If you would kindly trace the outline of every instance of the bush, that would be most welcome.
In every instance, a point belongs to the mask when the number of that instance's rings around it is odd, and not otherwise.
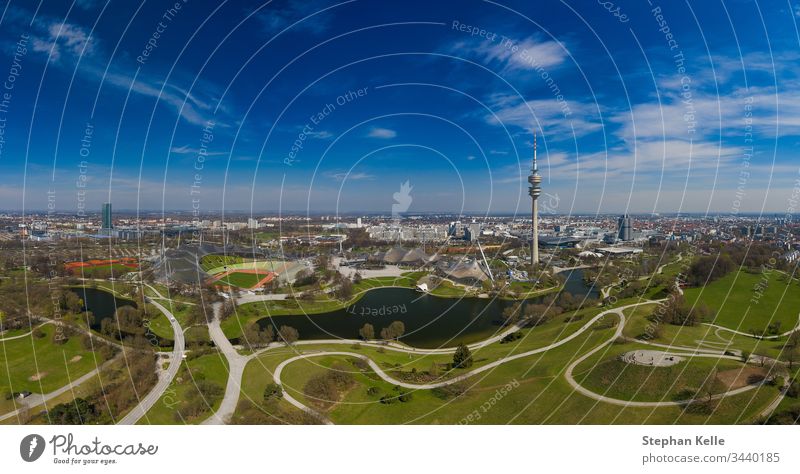
[[[523,336],[522,332],[520,331],[515,331],[503,337],[500,342],[501,344],[506,343],[512,342],[522,338]]]
[[[385,404],[392,404],[398,401],[398,397],[389,395],[385,395],[380,398],[380,403]]]
[[[268,401],[280,399],[283,397],[283,392],[282,388],[279,384],[273,383],[269,383],[265,389],[263,396],[264,402]]]
[[[786,396],[793,398],[797,398],[800,397],[800,382],[796,381],[792,381],[794,382],[791,382],[786,392]]]
[[[435,396],[443,400],[449,400],[460,396],[468,392],[469,387],[466,383],[462,382],[452,384],[439,387],[435,388],[430,392]]]

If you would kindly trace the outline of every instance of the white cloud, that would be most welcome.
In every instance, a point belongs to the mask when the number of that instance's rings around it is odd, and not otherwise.
[[[200,149],[195,147],[191,147],[187,145],[181,146],[173,146],[170,150],[171,153],[183,155],[195,155],[199,153]],[[217,151],[215,152],[206,150],[206,156],[214,156],[227,155],[227,152]]]
[[[449,50],[456,54],[471,56],[489,64],[498,66],[505,72],[527,72],[531,70],[552,68],[561,65],[568,56],[565,45],[561,42],[530,37],[509,46],[497,39],[495,41],[485,40],[478,42],[470,42],[464,41],[456,43]]]
[[[397,132],[393,130],[385,128],[376,128],[371,129],[367,136],[371,138],[389,139],[393,138],[397,136]]]
[[[486,115],[485,119],[487,123],[494,125],[512,125],[528,131],[538,128],[552,135],[572,140],[573,128],[576,136],[582,136],[601,129],[600,118],[598,108],[595,104],[572,102],[560,102],[554,99],[542,99],[525,101],[516,96],[508,95],[495,95],[488,100],[495,113]]]
[[[74,24],[54,20],[47,23],[38,25],[44,27],[42,32],[32,37],[32,47],[33,51],[48,54],[51,62],[59,62],[65,54],[69,57],[79,58],[84,55],[90,56],[95,52],[94,39],[90,37],[89,32],[84,28]]]
[[[319,131],[313,131],[306,133],[307,136],[311,138],[322,139],[322,140],[332,138],[333,134],[328,131],[323,130]]]
[[[370,174],[361,172],[353,173],[337,172],[339,173],[330,173],[329,176],[337,181],[343,181],[345,180],[350,181],[367,180],[371,180],[375,178],[375,176]]]

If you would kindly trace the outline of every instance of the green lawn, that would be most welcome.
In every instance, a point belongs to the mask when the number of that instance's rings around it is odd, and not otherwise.
[[[201,381],[211,382],[224,390],[227,382],[228,372],[227,362],[221,354],[214,352],[195,358],[189,358],[183,361],[177,375],[164,394],[140,421],[138,424],[191,424],[200,423],[213,413],[219,406],[223,396],[207,399],[199,398],[199,410],[190,417],[182,416],[179,410],[187,408],[193,392],[197,392],[197,384]]]
[[[780,357],[785,339],[772,340],[768,339],[763,340],[741,335],[737,335],[724,331],[719,331],[715,328],[707,325],[685,326],[666,324],[661,324],[658,332],[652,332],[653,323],[650,316],[656,308],[656,304],[651,304],[629,309],[625,311],[627,319],[623,334],[628,337],[642,339],[645,334],[655,338],[644,339],[655,343],[701,349],[726,350],[740,350],[747,351],[753,354],[764,355],[774,358]]]
[[[204,342],[211,341],[208,333],[207,326],[203,323],[190,326],[188,322],[188,315],[192,308],[190,305],[177,301],[168,302],[163,300],[158,302],[166,307],[165,308],[170,309],[184,331],[187,343],[196,342]],[[173,340],[173,332],[172,327],[166,316],[153,306],[148,304],[148,315],[150,319],[147,324],[151,332],[164,339]]]
[[[378,277],[363,279],[358,283],[353,286],[354,293],[359,293],[370,289],[391,286],[396,286],[410,288],[414,288],[418,280],[427,274],[427,272],[407,272],[398,277]]]
[[[682,423],[748,423],[776,396],[775,390],[767,387],[723,400],[712,416],[685,414],[679,407],[649,408],[628,408],[597,402],[574,392],[562,376],[564,367],[579,354],[586,352],[611,336],[613,327],[585,332],[567,344],[544,353],[512,361],[469,380],[469,392],[457,398],[443,398],[434,391],[415,390],[411,401],[405,403],[381,404],[378,399],[384,394],[394,393],[392,385],[377,379],[370,371],[353,373],[357,384],[326,415],[338,424],[447,424],[464,423],[487,424],[571,424],[578,423],[597,424]],[[308,379],[336,363],[351,364],[348,357],[324,356],[290,364],[284,371],[284,389],[303,401],[302,389]],[[289,349],[281,353],[266,353],[249,364],[245,371],[243,399],[259,400],[275,366],[282,360],[297,354]],[[374,386],[379,393],[373,395],[367,391]],[[408,359],[408,355],[400,354],[399,359]],[[336,350],[350,350],[340,347]]]
[[[76,276],[86,278],[93,278],[97,275],[119,277],[136,269],[120,264],[111,264],[109,265],[104,265],[89,267],[78,268],[74,269],[72,273]]]
[[[647,348],[638,344],[623,344],[614,346],[591,357],[575,368],[574,377],[580,384],[596,393],[623,400],[648,401],[673,401],[686,398],[679,395],[685,390],[697,391],[714,370],[721,371],[740,368],[744,365],[733,360],[709,358],[696,358],[685,360],[673,366],[667,367],[653,367],[630,364],[617,359],[618,355],[633,350]],[[713,385],[713,394],[727,391],[721,382],[715,381]]]
[[[767,274],[752,274],[745,271],[738,271],[730,274],[702,288],[689,288],[685,290],[685,298],[688,305],[700,301],[718,312],[714,321],[708,321],[722,326],[745,332],[753,330],[763,333],[771,323],[780,322],[780,332],[785,332],[796,326],[800,312],[800,283],[796,280],[790,280],[788,276],[777,271]],[[767,282],[765,289],[761,293],[755,288]]]
[[[60,345],[52,343],[52,337],[57,328],[53,325],[46,325],[41,328],[44,336],[39,338],[32,335],[31,336],[0,343],[0,396],[5,397],[6,393],[27,390],[36,393],[48,393],[69,383],[70,379],[78,378],[104,362],[99,356],[83,348],[80,335],[70,337],[66,343]]]
[[[229,285],[245,289],[253,287],[255,285],[269,274],[266,272],[262,274],[252,273],[234,272],[216,281],[216,285]]]

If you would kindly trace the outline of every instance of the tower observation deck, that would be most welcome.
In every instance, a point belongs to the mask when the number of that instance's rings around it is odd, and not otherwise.
[[[542,179],[538,172],[537,155],[537,149],[536,134],[534,131],[533,154],[531,173],[528,178],[529,185],[529,194],[532,200],[532,229],[531,252],[531,265],[535,265],[539,261],[538,248],[538,198],[541,193],[541,183]]]

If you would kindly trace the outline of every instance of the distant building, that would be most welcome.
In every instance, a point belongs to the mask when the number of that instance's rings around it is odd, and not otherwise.
[[[633,240],[632,233],[631,219],[629,215],[625,214],[620,216],[618,220],[618,232],[617,236],[618,240],[625,241],[629,241]]]
[[[101,229],[108,230],[113,229],[112,214],[112,205],[109,201],[108,203],[102,203],[102,222]]]
[[[464,231],[464,236],[465,240],[474,241],[478,240],[481,232],[481,228],[479,223],[474,222],[465,226]]]

